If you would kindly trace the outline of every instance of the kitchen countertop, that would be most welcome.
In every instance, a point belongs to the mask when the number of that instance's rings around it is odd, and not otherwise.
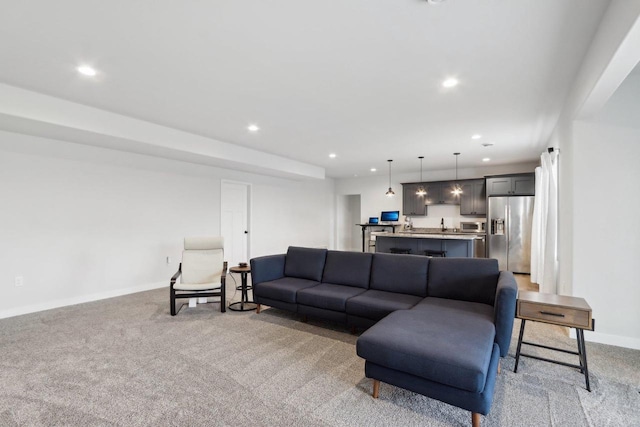
[[[412,231],[402,231],[395,233],[376,233],[376,238],[382,237],[405,238],[435,239],[462,240],[475,240],[478,236],[482,237],[484,234],[453,232],[440,232],[442,231],[434,232]]]

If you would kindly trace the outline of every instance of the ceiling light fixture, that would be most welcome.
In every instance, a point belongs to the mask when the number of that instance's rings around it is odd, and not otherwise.
[[[475,134],[471,136],[471,139],[477,140],[482,138],[482,135],[478,134]]]
[[[457,183],[458,177],[458,156],[461,154],[458,152],[454,153],[453,153],[456,159],[455,174],[455,180],[454,184],[453,189],[451,192],[454,196],[458,196],[462,194],[462,190],[461,186]]]
[[[389,165],[389,186],[388,191],[384,194],[389,197],[393,197],[395,194],[391,187],[391,163],[393,160],[389,159],[391,160],[387,160]]]
[[[370,170],[371,172],[375,172],[378,170],[375,168],[371,168]]]
[[[251,124],[246,128],[251,132],[256,132],[261,129],[255,124]]]
[[[457,79],[453,78],[448,78],[442,82],[442,86],[446,88],[449,88],[457,86],[459,82]]]
[[[336,158],[336,154],[335,153],[331,153],[330,152],[329,157],[333,159],[334,158]]]
[[[97,72],[94,68],[91,67],[86,65],[81,65],[83,66],[79,66],[76,68],[77,72],[85,76],[93,77],[96,76]]]
[[[422,197],[426,195],[427,194],[425,189],[422,183],[423,175],[422,177],[423,163],[424,156],[419,156],[420,162],[420,184],[417,189],[416,194],[418,196]]]
[[[491,159],[487,157],[485,158],[483,158],[482,161],[485,162],[489,162]]]

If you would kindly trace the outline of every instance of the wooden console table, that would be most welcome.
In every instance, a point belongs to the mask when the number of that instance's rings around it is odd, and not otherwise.
[[[595,321],[592,317],[592,309],[583,298],[565,296],[527,291],[521,291],[518,296],[516,314],[516,318],[522,319],[517,348],[514,372],[517,372],[519,359],[522,356],[558,364],[579,369],[585,375],[586,389],[591,392],[589,381],[586,350],[584,338],[584,330],[594,330]],[[576,329],[577,347],[577,352],[567,350],[530,342],[523,341],[525,326],[527,320],[558,325]],[[573,354],[579,357],[579,365],[571,364],[559,361],[522,353],[521,348],[522,344]]]

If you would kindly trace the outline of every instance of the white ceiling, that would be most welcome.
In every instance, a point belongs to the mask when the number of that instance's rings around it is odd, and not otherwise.
[[[386,174],[386,159],[393,159],[395,173],[419,170],[418,155],[425,155],[424,170],[451,169],[455,162],[452,152],[460,151],[459,167],[479,165],[483,157],[491,157],[494,165],[536,160],[558,117],[562,104],[609,1],[601,0],[451,0],[436,6],[421,0],[234,0],[202,1],[0,0],[0,82],[184,131],[326,168],[327,177],[344,177],[367,174],[372,166]],[[100,70],[95,79],[79,77],[74,69],[83,62]],[[445,91],[439,84],[450,75],[459,78],[460,86]],[[249,123],[259,124],[261,131],[253,135],[245,129]],[[482,140],[470,140],[473,133],[483,134]],[[496,144],[485,149],[481,143]]]

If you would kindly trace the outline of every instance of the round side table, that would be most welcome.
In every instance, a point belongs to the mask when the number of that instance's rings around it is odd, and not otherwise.
[[[247,282],[248,274],[252,271],[249,265],[246,266],[236,266],[229,268],[229,271],[233,273],[239,273],[241,276],[241,301],[232,303],[229,305],[229,309],[233,311],[248,311],[257,309],[257,304],[253,302],[248,300],[248,289]]]

